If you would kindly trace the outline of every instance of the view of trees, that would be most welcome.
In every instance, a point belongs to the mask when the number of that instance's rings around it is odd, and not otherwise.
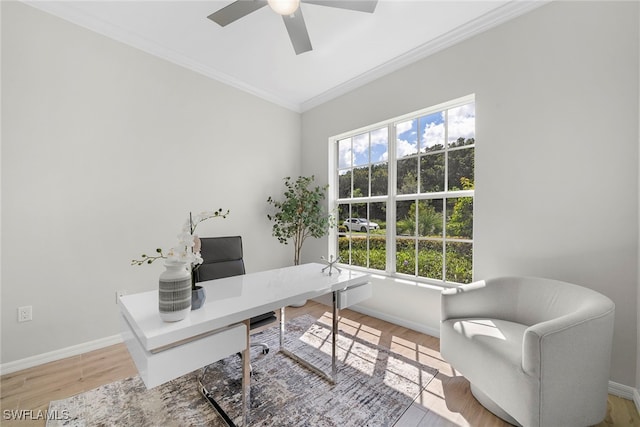
[[[461,138],[449,144],[446,151],[444,146],[436,144],[416,153],[397,160],[397,194],[402,195],[415,194],[415,199],[395,202],[396,218],[396,271],[400,273],[467,284],[472,278],[473,197],[450,197],[430,198],[429,193],[448,191],[469,190],[474,189],[474,146],[475,140]],[[386,214],[387,204],[382,202],[368,202],[358,203],[353,201],[349,203],[340,204],[338,208],[339,226],[348,217],[366,218],[378,224],[380,229],[367,232],[349,232],[341,227],[338,239],[339,254],[345,263],[382,270],[386,270]],[[338,198],[354,198],[386,195],[388,191],[388,166],[386,161],[342,171],[338,178]],[[446,271],[443,278],[443,265]]]

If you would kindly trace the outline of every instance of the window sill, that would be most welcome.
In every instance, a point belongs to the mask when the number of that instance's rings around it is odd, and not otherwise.
[[[390,280],[396,283],[406,285],[419,287],[434,290],[441,291],[445,289],[455,288],[461,285],[460,283],[445,282],[422,278],[417,278],[393,274],[378,270],[372,270],[362,267],[344,264],[338,264],[338,267],[368,273],[375,279],[386,280]]]

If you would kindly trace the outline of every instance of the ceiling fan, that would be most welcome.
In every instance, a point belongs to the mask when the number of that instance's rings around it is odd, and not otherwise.
[[[312,50],[311,42],[309,37],[300,6],[300,2],[337,8],[364,12],[373,13],[377,4],[377,0],[237,0],[232,3],[208,16],[208,18],[223,27],[267,5],[268,4],[274,11],[282,16],[296,55]]]

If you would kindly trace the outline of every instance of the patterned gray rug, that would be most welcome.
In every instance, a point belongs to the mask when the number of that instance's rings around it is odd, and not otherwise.
[[[279,325],[252,336],[252,341],[266,342],[272,350],[268,355],[262,355],[257,348],[252,356],[253,374],[251,380],[251,424],[258,426],[392,426],[401,416],[436,374],[437,370],[409,359],[380,346],[341,331],[338,342],[338,382],[334,386],[277,351],[279,344]],[[47,421],[47,427],[76,426],[225,426],[224,422],[199,393],[196,378],[203,373],[199,370],[147,391],[139,376],[121,380],[69,398],[50,402],[50,413],[64,414],[67,419]],[[285,347],[320,367],[330,370],[330,325],[305,315],[288,321]],[[235,421],[240,419],[241,357],[233,356],[208,366],[203,381],[214,394],[218,402]]]

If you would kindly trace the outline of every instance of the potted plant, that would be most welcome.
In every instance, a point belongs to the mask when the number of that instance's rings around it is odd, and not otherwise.
[[[319,238],[325,236],[334,222],[334,218],[324,210],[322,205],[328,185],[309,188],[315,179],[313,175],[309,177],[300,176],[294,181],[289,177],[285,177],[285,190],[282,200],[276,200],[271,197],[266,201],[275,208],[275,212],[266,216],[273,222],[272,233],[281,244],[287,244],[292,240],[294,248],[294,265],[299,265],[302,246],[305,240],[309,237]],[[305,301],[293,306],[304,305]]]

